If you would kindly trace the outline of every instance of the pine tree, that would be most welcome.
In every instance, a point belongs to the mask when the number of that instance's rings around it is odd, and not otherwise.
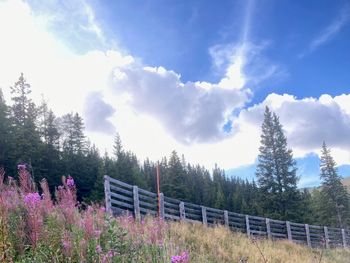
[[[350,212],[349,208],[350,201],[349,196],[344,185],[342,184],[340,175],[338,175],[336,164],[332,156],[329,148],[327,148],[325,141],[322,147],[320,169],[320,177],[322,181],[321,199],[320,206],[321,213],[325,219],[326,223],[343,228],[345,226],[349,224]]]
[[[11,152],[13,149],[12,144],[13,146],[13,139],[11,130],[12,130],[9,113],[9,108],[6,104],[5,100],[3,96],[2,90],[0,88],[0,167],[4,167],[7,171],[8,170],[14,165],[11,161],[10,157],[12,153]]]
[[[63,116],[60,121],[60,132],[62,135],[62,140],[63,149],[66,153],[71,154],[87,154],[87,144],[86,139],[84,133],[84,127],[83,120],[78,113],[72,114],[74,113],[70,113]]]
[[[259,149],[260,153],[258,157],[258,163],[256,173],[261,191],[261,196],[260,203],[267,216],[269,216],[285,220],[299,220],[300,218],[298,209],[300,204],[300,195],[297,189],[297,184],[298,178],[296,175],[296,164],[293,158],[292,150],[287,148],[287,140],[283,132],[282,127],[276,114],[272,114],[268,107],[266,107],[262,126],[261,145]]]
[[[11,107],[11,118],[14,130],[14,135],[16,139],[16,150],[15,154],[18,162],[34,163],[33,164],[35,167],[35,163],[39,157],[37,149],[40,147],[40,136],[36,125],[38,113],[38,109],[29,97],[31,93],[31,87],[26,81],[22,72],[19,79],[11,89],[12,99],[13,103]]]
[[[168,195],[174,197],[172,198],[185,199],[188,195],[188,190],[186,187],[185,180],[186,182],[186,176],[181,163],[180,159],[177,154],[176,151],[173,151],[170,157],[168,164],[168,168],[165,175],[163,177],[162,184],[162,188],[164,192],[165,195]]]

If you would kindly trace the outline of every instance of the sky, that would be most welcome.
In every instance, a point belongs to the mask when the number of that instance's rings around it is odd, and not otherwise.
[[[147,157],[157,160],[175,150],[192,163],[198,163],[211,169],[216,163],[230,174],[253,180],[257,160],[264,109],[268,105],[279,117],[297,162],[300,187],[319,185],[319,156],[322,142],[326,141],[339,167],[339,174],[350,177],[350,51],[350,2],[338,0],[297,1],[291,0],[248,0],[224,1],[195,0],[183,1],[137,0],[98,1],[92,0],[50,1],[28,0],[0,0],[0,86],[10,104],[10,88],[22,72],[32,87],[32,98],[39,103],[43,97],[58,116],[75,111],[84,117],[87,135],[99,148],[101,152],[111,152],[115,134],[119,133],[125,148],[134,152],[141,160]]]

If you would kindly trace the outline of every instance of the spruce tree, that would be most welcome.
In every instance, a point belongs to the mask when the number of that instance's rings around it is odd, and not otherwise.
[[[278,116],[270,111],[268,107],[266,107],[262,126],[261,145],[259,149],[258,163],[256,173],[261,192],[260,205],[267,216],[284,220],[300,220],[299,211],[298,211],[300,204],[300,194],[297,189],[297,184],[298,178],[296,174],[296,164],[293,158],[292,150],[287,148],[287,139],[283,132],[282,125],[280,124]]]
[[[5,100],[3,96],[2,90],[0,88],[0,167],[4,167],[6,171],[12,168],[10,167],[15,165],[11,162],[11,156],[13,148],[13,136],[11,124],[9,116],[9,108],[6,104]]]
[[[320,177],[322,181],[321,200],[320,205],[321,215],[324,219],[324,223],[340,227],[342,228],[349,224],[350,213],[349,206],[350,201],[349,196],[344,185],[342,184],[341,179],[342,179],[337,170],[335,161],[331,155],[331,152],[329,148],[328,149],[324,141],[322,148],[321,154],[320,171]]]
[[[34,103],[29,96],[31,93],[31,87],[26,81],[22,72],[18,81],[14,85],[11,89],[12,98],[13,103],[11,107],[11,119],[14,130],[15,141],[16,145],[15,152],[17,162],[33,163],[34,167],[39,155],[37,150],[40,146],[40,135],[37,129],[36,122],[37,122],[38,110]]]

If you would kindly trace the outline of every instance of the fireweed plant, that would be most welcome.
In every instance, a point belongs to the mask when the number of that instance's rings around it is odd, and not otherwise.
[[[172,248],[166,248],[165,241],[168,237],[169,228],[167,223],[160,219],[144,218],[137,223],[132,216],[125,216],[116,218],[106,212],[104,207],[93,205],[87,206],[86,209],[82,209],[76,198],[76,186],[73,177],[62,178],[62,185],[57,187],[55,193],[55,198],[52,199],[46,179],[40,182],[40,193],[25,165],[18,165],[19,183],[11,177],[5,178],[5,172],[0,167],[0,262],[131,262],[188,262],[188,254],[183,258],[174,257],[178,260],[171,259],[172,252],[178,252]]]

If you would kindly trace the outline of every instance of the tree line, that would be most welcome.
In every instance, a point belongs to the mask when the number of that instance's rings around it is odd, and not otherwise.
[[[164,157],[157,162],[147,159],[141,162],[134,153],[124,149],[119,134],[115,135],[113,155],[101,154],[95,145],[91,144],[85,135],[83,118],[77,113],[70,113],[57,117],[44,100],[37,106],[30,97],[31,87],[22,74],[11,88],[11,104],[7,104],[0,89],[0,165],[8,175],[16,177],[18,165],[25,164],[36,182],[46,177],[51,189],[60,184],[62,175],[73,176],[78,187],[78,199],[83,202],[103,202],[103,175],[107,174],[112,177],[154,192],[156,191],[155,169],[159,164],[161,176],[161,191],[167,196],[207,206],[241,213],[264,216],[283,220],[346,227],[350,225],[350,200],[345,188],[341,183],[341,176],[337,174],[336,165],[326,144],[323,144],[320,171],[320,177],[322,181],[322,187],[316,191],[301,190],[297,188],[298,178],[296,174],[297,169],[292,152],[287,145],[287,140],[277,115],[266,108],[262,128],[261,143],[256,174],[257,181],[250,181],[226,175],[224,170],[216,166],[211,171],[202,166],[188,163],[183,155],[179,156],[174,150],[169,157]]]

